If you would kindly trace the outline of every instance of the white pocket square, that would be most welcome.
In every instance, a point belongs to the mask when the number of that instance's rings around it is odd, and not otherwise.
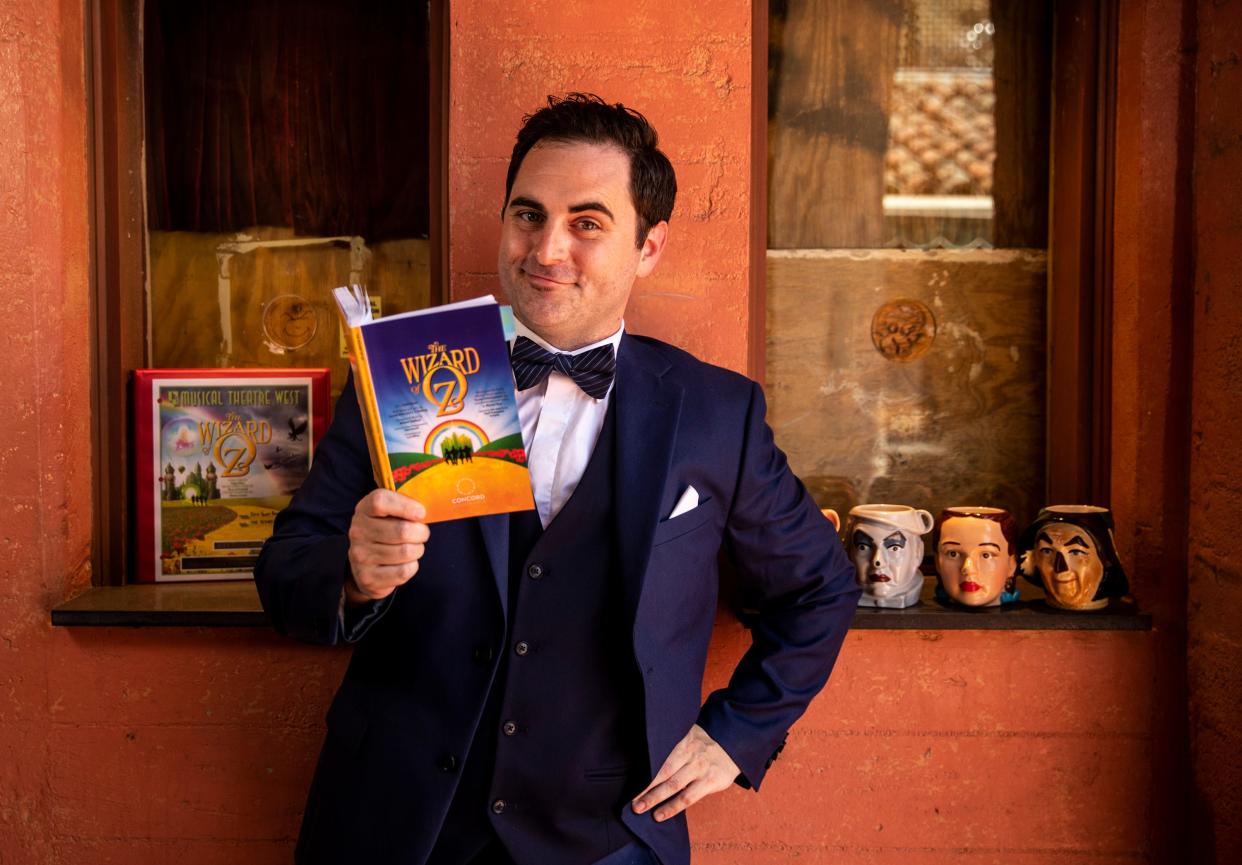
[[[670,520],[674,518],[690,511],[697,507],[699,503],[699,495],[693,486],[688,486],[677,502],[668,518]]]

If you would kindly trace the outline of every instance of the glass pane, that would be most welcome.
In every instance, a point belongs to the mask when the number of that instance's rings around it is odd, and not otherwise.
[[[768,388],[776,437],[822,506],[843,510],[862,502],[898,502],[934,510],[961,503],[1005,506],[1025,520],[1042,504],[1044,477],[1046,247],[1051,10],[1047,2],[973,0],[779,0],[772,4],[769,92]]]
[[[426,5],[391,0],[359,5],[338,0],[245,2],[241,0],[146,0],[144,11],[144,71],[151,367],[330,367],[334,392],[344,384],[347,360],[329,289],[350,282],[366,283],[384,315],[428,305],[428,87]]]

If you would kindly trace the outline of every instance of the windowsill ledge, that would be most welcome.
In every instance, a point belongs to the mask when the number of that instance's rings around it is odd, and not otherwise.
[[[53,626],[81,626],[270,627],[270,620],[261,607],[253,581],[139,584],[115,587],[94,587],[51,610]],[[934,598],[935,579],[926,579],[921,604],[903,609],[858,608],[850,627],[857,629],[907,630],[1063,630],[1144,631],[1152,629],[1151,614],[1140,610],[1134,602],[1114,601],[1105,609],[1081,613],[1058,610],[1045,603],[1039,590],[1025,585],[1021,589],[1027,598],[1003,607],[971,608],[944,605]]]
[[[215,582],[137,584],[121,586],[94,587],[52,609],[51,616],[53,626],[133,626],[140,627],[163,626],[186,627],[270,627],[270,620],[261,606],[254,583],[250,581],[219,581]]]
[[[1058,609],[1047,604],[1042,589],[1024,583],[1020,583],[1021,600],[1001,606],[972,608],[954,604],[946,604],[935,599],[936,577],[926,577],[919,604],[902,609],[859,607],[850,627],[858,629],[973,630],[999,630],[1146,631],[1152,628],[1151,614],[1142,610],[1130,599],[1114,599],[1107,607],[1093,611],[1075,612]]]

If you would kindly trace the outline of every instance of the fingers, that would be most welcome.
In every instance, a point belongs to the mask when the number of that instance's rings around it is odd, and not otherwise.
[[[636,813],[641,813],[657,805],[673,798],[679,794],[697,779],[694,771],[685,764],[681,764],[662,781],[659,774],[664,774],[663,768],[651,785],[634,800],[633,808]],[[657,819],[661,819],[659,809],[656,815]]]
[[[366,566],[400,565],[416,561],[422,557],[425,551],[425,545],[420,543],[391,543],[375,542],[351,547],[351,564]]]
[[[430,535],[430,528],[421,521],[427,514],[421,503],[391,491],[374,490],[358,503],[348,532],[350,545],[348,555],[352,584],[346,587],[347,601],[356,602],[385,598],[414,576]]]
[[[374,518],[356,514],[350,525],[349,536],[351,544],[373,543],[391,545],[404,545],[425,544],[431,535],[428,525],[397,518]]]
[[[348,601],[359,603],[369,600],[381,600],[414,577],[419,569],[419,561],[414,561],[393,565],[382,565],[354,566],[351,560],[351,572],[352,586],[347,582],[346,595]]]
[[[659,822],[671,818],[707,795],[726,789],[731,786],[739,771],[733,760],[697,723],[674,748],[651,783],[631,804],[635,813],[643,813],[655,807],[653,818]]]
[[[693,804],[712,793],[718,792],[724,788],[699,779],[691,782],[677,794],[671,798],[664,801],[652,815],[657,822],[662,822],[680,813]]]
[[[420,502],[390,490],[384,489],[375,489],[361,500],[356,508],[355,513],[376,518],[385,517],[393,517],[414,522],[422,521],[426,515],[426,509]]]

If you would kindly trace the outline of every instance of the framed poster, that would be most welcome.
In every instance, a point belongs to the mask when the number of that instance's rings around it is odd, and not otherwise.
[[[286,506],[310,469],[314,447],[326,428],[329,408],[329,374],[327,369],[143,369],[134,372],[134,408],[136,497],[136,581],[143,582],[250,579],[262,544],[271,533],[275,515]]]

